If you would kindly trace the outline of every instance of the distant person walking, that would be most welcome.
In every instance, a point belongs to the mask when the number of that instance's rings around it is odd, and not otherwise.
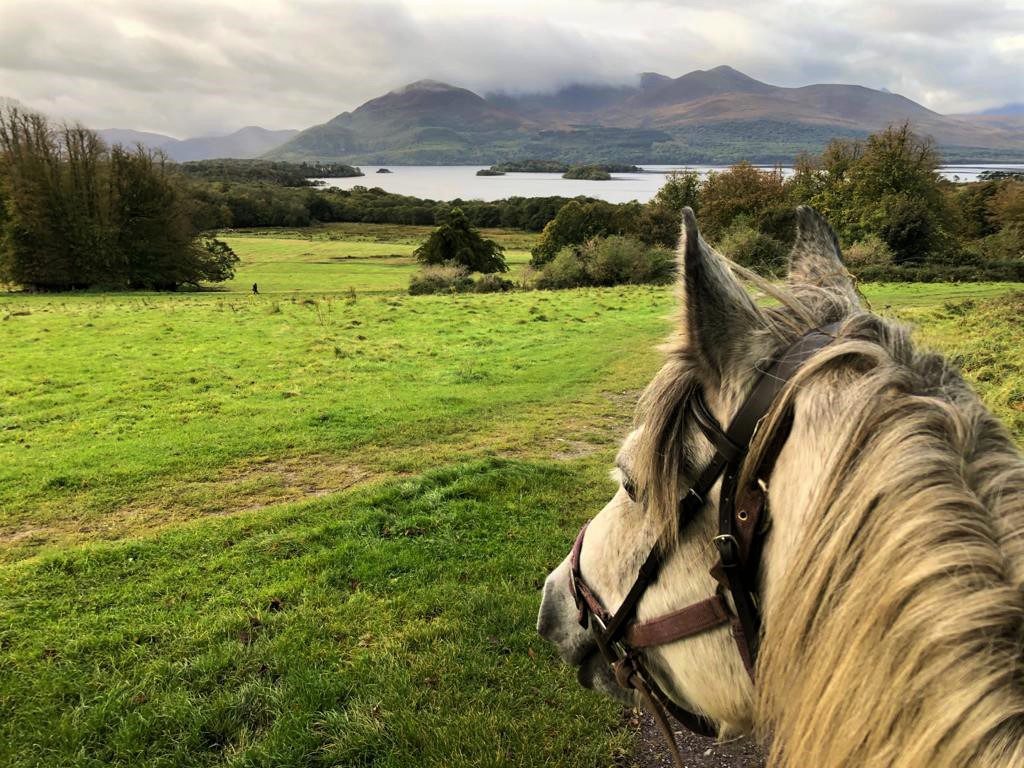
[[[259,295],[259,292],[257,283],[253,283],[252,287],[252,291],[253,295]]]

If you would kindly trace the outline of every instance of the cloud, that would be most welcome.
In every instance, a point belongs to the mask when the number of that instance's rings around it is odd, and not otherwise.
[[[156,3],[145,0],[5,0],[0,6],[0,94],[95,127],[130,127],[182,136],[226,131],[251,123],[273,128],[309,126],[407,82],[429,76],[482,91],[544,91],[573,82],[629,83],[642,70],[674,75],[727,63],[760,79],[784,85],[839,81],[890,88],[941,112],[967,111],[1023,99],[1020,61],[1024,46],[1024,0],[899,2],[867,0],[823,0],[819,2],[721,0],[714,4],[660,0],[503,0],[291,0],[178,0]]]

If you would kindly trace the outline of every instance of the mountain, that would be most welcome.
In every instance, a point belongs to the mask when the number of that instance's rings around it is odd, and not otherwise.
[[[270,130],[255,126],[248,126],[225,136],[219,136],[192,138],[174,142],[162,147],[172,159],[181,162],[217,158],[233,158],[244,159],[257,157],[281,145],[299,133],[297,130]]]
[[[1004,116],[1024,116],[1024,102],[1010,103],[1001,106],[988,109],[978,113],[981,115]]]
[[[284,143],[297,134],[296,130],[270,130],[254,126],[248,126],[225,136],[200,137],[181,140],[161,134],[119,128],[103,129],[96,131],[108,144],[121,144],[127,146],[141,144],[148,149],[164,151],[171,159],[179,162],[218,158],[235,158],[244,159],[257,157]]]
[[[726,94],[765,94],[779,89],[756,80],[728,66],[720,66],[708,71],[698,70],[684,75],[675,79],[665,78],[661,80],[648,78],[648,88],[641,87],[640,92],[630,101],[630,105],[635,107],[676,105],[690,103],[704,98]]]
[[[762,82],[726,65],[673,77],[651,72],[640,75],[635,85],[575,84],[547,94],[478,94],[461,87],[425,79],[390,92],[306,130],[266,155],[278,159],[335,161],[360,164],[409,163],[488,163],[537,156],[571,162],[682,163],[751,161],[788,163],[799,151],[820,151],[832,137],[861,137],[891,124],[909,120],[917,131],[933,136],[950,160],[1007,160],[1024,158],[1024,125],[1017,121],[975,116],[943,116],[899,94],[855,85],[826,83],[787,88]]]
[[[306,159],[323,156],[348,156],[377,157],[381,151],[394,162],[414,162],[450,148],[466,151],[474,144],[521,130],[526,124],[524,119],[468,90],[431,80],[420,80],[367,102],[352,112],[341,113],[326,123],[304,130],[286,143],[270,152],[268,156],[280,159]]]
[[[167,135],[130,129],[110,128],[112,129],[100,129],[95,132],[109,145],[120,144],[126,147],[132,147],[139,144],[150,150],[162,149],[167,145],[178,143],[179,140]]]

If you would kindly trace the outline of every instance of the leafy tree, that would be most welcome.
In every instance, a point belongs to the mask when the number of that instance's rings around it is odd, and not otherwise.
[[[681,210],[688,206],[697,211],[700,204],[699,193],[701,180],[699,173],[692,171],[675,171],[668,174],[666,180],[654,197],[644,206],[637,219],[633,228],[637,237],[647,244],[670,248],[675,248],[678,243],[681,224]]]
[[[862,142],[841,141],[830,144],[821,161],[821,189],[810,201],[828,217],[846,243],[859,241],[876,234],[893,250],[897,263],[918,262],[947,247],[956,219],[950,210],[938,172],[940,159],[932,140],[916,135],[906,122],[872,135]]]
[[[1024,226],[1024,182],[1010,179],[1002,182],[999,189],[991,197],[988,202],[988,220],[993,227],[998,230],[1011,226]]]
[[[699,214],[700,208],[700,190],[701,178],[699,172],[688,170],[674,171],[667,174],[665,183],[661,186],[651,202],[652,205],[680,212],[684,207],[689,207]]]
[[[110,151],[92,131],[76,125],[53,129],[43,117],[11,110],[0,113],[0,205],[5,213],[0,221],[0,280],[40,290],[63,290],[93,286],[171,289],[183,284],[230,278],[237,259],[226,245],[196,241],[197,228],[191,214],[197,209],[163,156],[151,154],[139,146],[134,152],[117,145]]]
[[[552,220],[545,226],[539,243],[532,251],[531,265],[540,267],[552,260],[561,249],[568,246],[578,246],[593,238],[617,234],[630,234],[636,230],[637,219],[642,209],[637,205],[617,205],[599,200],[574,199],[563,206]]]
[[[780,169],[761,170],[748,163],[740,163],[723,172],[709,173],[700,190],[700,205],[702,228],[709,238],[717,239],[722,236],[737,217],[744,216],[757,225],[773,211],[790,208],[785,193],[784,180]]]
[[[471,272],[491,273],[508,271],[502,248],[497,242],[482,237],[470,224],[462,210],[456,207],[451,210],[442,222],[414,252],[414,256],[422,263],[429,265],[447,265],[460,266]]]

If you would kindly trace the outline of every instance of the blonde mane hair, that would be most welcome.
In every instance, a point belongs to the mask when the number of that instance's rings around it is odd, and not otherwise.
[[[746,361],[732,377],[711,375],[683,331],[667,345],[668,360],[642,396],[637,420],[645,427],[634,457],[635,480],[650,513],[674,531],[678,498],[699,468],[684,402],[700,383],[722,412],[730,414],[750,383],[755,368],[811,328],[841,321],[837,342],[816,354],[786,387],[752,445],[746,471],[757,465],[782,417],[801,397],[815,418],[809,426],[825,451],[823,475],[808,478],[810,504],[799,512],[799,524],[776,583],[762,586],[764,634],[756,672],[756,730],[769,747],[769,765],[808,768],[911,766],[1024,766],[1024,463],[1008,433],[956,371],[939,356],[917,350],[906,328],[865,311],[851,291],[797,283],[784,290],[731,264],[733,271],[773,300],[759,309],[763,327],[747,339]]]

